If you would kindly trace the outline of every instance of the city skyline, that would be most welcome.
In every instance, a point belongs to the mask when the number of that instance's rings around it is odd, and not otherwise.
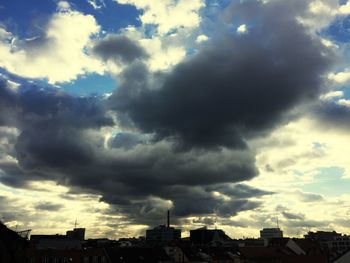
[[[33,234],[62,233],[75,226],[87,228],[86,237],[107,237],[111,239],[137,236],[149,229],[165,223],[164,216],[167,210],[171,211],[172,225],[186,233],[203,225],[224,230],[231,238],[258,237],[260,229],[279,226],[287,236],[299,237],[310,231],[319,230],[350,233],[350,165],[348,156],[350,145],[349,39],[350,0],[302,0],[298,1],[276,0],[170,0],[158,1],[136,0],[41,0],[37,1],[5,0],[0,3],[0,220],[12,229],[33,229]]]

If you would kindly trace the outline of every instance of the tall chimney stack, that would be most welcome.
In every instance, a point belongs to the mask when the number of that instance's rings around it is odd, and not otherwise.
[[[170,225],[170,212],[171,211],[167,210],[167,226],[169,229]]]

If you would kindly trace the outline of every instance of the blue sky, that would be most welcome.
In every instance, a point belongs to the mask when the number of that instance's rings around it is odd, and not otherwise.
[[[8,201],[0,205],[0,219],[11,227],[32,228],[35,233],[63,232],[72,226],[76,217],[88,230],[88,237],[114,237],[144,235],[144,230],[162,220],[163,212],[172,208],[176,225],[186,233],[211,218],[220,217],[217,224],[234,237],[257,236],[260,228],[274,226],[275,213],[280,213],[280,224],[287,235],[299,235],[310,228],[310,222],[326,223],[326,228],[348,233],[350,229],[338,222],[338,216],[350,213],[350,166],[348,160],[350,145],[349,121],[350,115],[350,66],[349,62],[350,18],[350,0],[319,0],[292,2],[287,0],[261,1],[170,0],[166,1],[131,0],[43,0],[37,1],[4,0],[0,4],[0,197]],[[292,228],[282,212],[303,214],[306,227]],[[55,204],[59,211],[41,210],[42,204]],[[240,221],[248,222],[247,228],[234,224]],[[109,224],[111,220],[120,225],[113,227]]]

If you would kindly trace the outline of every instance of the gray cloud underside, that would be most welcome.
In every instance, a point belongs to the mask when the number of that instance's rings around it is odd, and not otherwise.
[[[116,206],[114,211],[123,214],[129,222],[153,224],[163,221],[164,211],[171,206],[166,200],[171,200],[174,206],[173,211],[175,216],[201,215],[217,213],[224,216],[234,215],[242,210],[253,209],[258,206],[258,202],[249,201],[249,197],[260,194],[260,190],[240,185],[230,187],[226,189],[237,189],[237,193],[230,193],[233,199],[229,202],[224,202],[213,195],[214,188],[210,190],[207,186],[217,185],[220,190],[223,183],[233,183],[252,178],[257,174],[254,155],[248,150],[196,151],[180,152],[174,151],[171,143],[165,141],[154,143],[141,141],[126,149],[117,144],[110,143],[111,148],[107,149],[103,148],[103,136],[97,131],[100,127],[114,125],[108,117],[102,100],[98,98],[84,99],[58,95],[49,90],[45,91],[33,88],[13,93],[3,84],[0,91],[11,94],[11,106],[16,118],[6,124],[10,126],[15,125],[20,129],[20,135],[14,141],[14,146],[6,154],[15,157],[19,163],[1,161],[0,165],[1,171],[0,179],[2,183],[15,187],[29,187],[28,182],[39,180],[54,180],[71,187],[77,193],[86,191],[102,195],[102,200]],[[47,99],[51,103],[44,103]]]
[[[16,158],[20,164],[0,162],[0,179],[3,183],[19,187],[26,187],[26,182],[33,180],[53,180],[70,187],[77,192],[88,192],[102,195],[102,200],[113,205],[110,211],[121,213],[129,222],[151,224],[163,222],[164,212],[171,205],[167,200],[172,201],[174,215],[180,218],[190,215],[209,216],[216,214],[226,218],[241,211],[259,208],[260,203],[250,198],[273,193],[238,184],[257,175],[254,152],[246,147],[245,141],[255,136],[262,136],[284,121],[288,111],[300,103],[317,97],[322,83],[322,75],[330,64],[329,55],[320,43],[307,34],[304,28],[295,21],[292,13],[272,3],[264,5],[254,2],[237,6],[241,18],[256,25],[245,35],[224,34],[207,43],[202,49],[167,73],[150,73],[141,61],[144,55],[137,46],[128,45],[129,40],[116,36],[105,39],[94,47],[96,52],[105,59],[117,59],[132,62],[120,77],[120,85],[107,101],[96,97],[79,98],[33,87],[23,87],[17,92],[10,91],[5,82],[0,82],[0,125],[18,128],[20,133],[5,153]],[[126,130],[110,140],[108,149],[104,148],[104,140],[99,128],[115,125],[109,114],[110,110],[117,115],[118,124]],[[231,201],[225,201],[214,195],[213,190],[230,196]],[[254,16],[243,16],[250,10],[257,10]],[[127,47],[135,50],[124,50],[122,43]]]
[[[36,205],[35,204],[35,208],[39,210],[52,211],[56,211],[60,210],[63,206],[64,205],[48,202],[41,202]]]
[[[119,87],[110,98],[111,105],[123,118],[124,125],[130,123],[146,133],[156,133],[158,139],[170,138],[176,141],[178,148],[189,148],[244,147],[246,139],[267,132],[283,121],[286,113],[300,102],[314,98],[319,94],[323,74],[331,62],[328,52],[319,42],[308,35],[303,27],[279,5],[251,3],[238,6],[241,16],[248,12],[247,9],[254,7],[255,15],[245,18],[249,24],[259,23],[250,29],[249,33],[244,35],[226,34],[210,42],[196,54],[177,66],[168,74],[151,76],[145,65],[133,64],[123,75]]]
[[[327,129],[338,129],[348,131],[350,127],[349,122],[350,124],[350,107],[343,105],[338,104],[334,102],[323,102],[318,104],[313,108],[311,113],[313,118],[319,121],[319,125]]]
[[[100,57],[105,61],[112,60],[119,62],[129,63],[135,61],[133,60],[140,59],[148,57],[146,53],[141,47],[125,36],[119,35],[109,35],[104,39],[96,42],[93,48],[93,53]]]

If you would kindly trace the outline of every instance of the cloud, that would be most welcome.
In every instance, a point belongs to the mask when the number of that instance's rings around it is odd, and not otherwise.
[[[239,26],[236,31],[238,32],[236,33],[242,34],[247,33],[247,26],[244,24],[243,24]]]
[[[343,84],[349,81],[350,79],[350,73],[347,69],[346,71],[334,73],[329,74],[328,78],[338,84]]]
[[[347,100],[342,99],[337,101],[326,101],[319,103],[312,109],[311,114],[316,121],[318,122],[319,126],[325,127],[328,129],[349,130],[349,125],[348,125],[350,117],[350,107],[347,105],[349,104]]]
[[[104,39],[99,41],[95,44],[92,51],[106,61],[110,60],[114,60],[117,62],[129,63],[134,61],[136,59],[142,58],[146,58],[147,56],[144,50],[138,45],[125,36],[119,35],[109,35]]]
[[[318,98],[320,94],[323,75],[331,63],[327,49],[316,39],[311,37],[288,10],[275,5],[253,2],[238,5],[233,14],[248,19],[248,13],[255,9],[260,26],[249,24],[249,34],[238,35],[231,32],[210,39],[194,53],[178,65],[161,72],[149,71],[147,63],[141,61],[144,55],[136,44],[121,36],[111,36],[97,43],[97,53],[106,60],[120,59],[129,62],[118,80],[119,86],[109,98],[89,97],[82,98],[70,96],[60,91],[25,85],[18,87],[17,91],[11,90],[6,82],[0,85],[0,119],[3,126],[16,127],[18,134],[10,143],[5,156],[13,156],[15,161],[0,163],[2,174],[0,179],[9,186],[29,188],[33,181],[54,181],[71,189],[72,193],[90,193],[100,196],[101,201],[110,204],[110,214],[121,215],[124,224],[151,225],[164,222],[164,210],[171,208],[176,223],[190,216],[206,218],[216,214],[226,219],[251,210],[259,209],[263,202],[256,199],[272,195],[273,191],[260,189],[241,183],[257,176],[258,170],[255,164],[255,151],[247,146],[247,140],[265,135],[278,126],[288,121],[288,112],[303,102]],[[125,49],[114,49],[114,44],[125,44]],[[109,129],[110,139],[106,139],[105,129]],[[59,16],[68,15],[76,11],[66,11]],[[47,42],[39,38],[31,41]]]
[[[296,194],[301,201],[304,202],[317,202],[324,201],[324,199],[322,195],[311,193],[307,193],[300,191],[296,191]]]
[[[228,34],[212,41],[190,58],[176,66],[171,72],[160,75],[153,75],[142,65],[134,65],[127,69],[121,77],[119,87],[109,99],[112,106],[125,121],[127,119],[140,130],[147,133],[155,133],[158,139],[170,139],[175,141],[179,148],[188,148],[245,147],[245,140],[255,136],[264,134],[283,122],[286,113],[301,102],[318,97],[322,80],[322,76],[328,68],[331,60],[328,52],[322,44],[310,36],[301,25],[296,22],[294,17],[278,5],[251,2],[237,6],[236,13],[242,16],[254,9],[258,15],[260,27],[252,27],[251,32],[242,37]]]
[[[198,27],[200,23],[201,19],[199,13],[200,9],[205,6],[205,2],[202,0],[187,0],[173,1],[175,0],[160,1],[154,2],[156,1],[138,0],[114,0],[120,4],[127,4],[134,5],[136,8],[144,10],[140,17],[141,22],[145,25],[151,24],[156,26],[157,30],[160,34],[165,34],[172,30],[175,30],[181,28],[191,28]]]
[[[95,9],[101,9],[102,7],[106,7],[104,0],[87,0],[88,3]]]
[[[62,204],[57,204],[49,202],[41,202],[35,205],[35,209],[49,211],[56,211],[60,210],[63,206]]]
[[[198,218],[193,220],[192,222],[195,224],[209,225],[213,225],[217,222],[215,222],[215,218],[207,217],[200,217]]]
[[[261,190],[244,184],[236,184],[232,185],[228,184],[223,184],[225,185],[219,185],[211,187],[207,187],[212,191],[218,191],[223,194],[237,198],[245,198],[256,197],[273,194],[273,192]]]
[[[208,36],[207,36],[203,34],[199,35],[196,39],[196,42],[199,43],[201,43],[207,41],[209,39]]]
[[[286,219],[291,220],[304,220],[305,216],[306,215],[300,214],[299,214],[283,211],[282,214]]]
[[[138,134],[132,133],[119,133],[109,140],[109,146],[115,148],[123,148],[127,150],[132,148],[136,146],[138,144],[147,143],[147,142],[146,138],[142,138],[143,136]]]
[[[108,113],[104,100],[97,97],[74,97],[54,90],[22,85],[15,94],[4,83],[0,91],[7,96],[2,97],[3,105],[14,113],[14,119],[3,125],[17,125],[18,131],[10,147],[13,151],[5,153],[16,158],[9,162],[0,162],[1,175],[0,181],[13,187],[30,188],[33,181],[54,181],[70,187],[78,192],[89,192],[102,195],[101,200],[114,205],[119,213],[127,217],[130,222],[148,224],[159,223],[164,215],[164,208],[172,207],[176,217],[185,217],[189,215],[203,215],[212,214],[216,212],[226,216],[257,207],[260,203],[248,200],[259,190],[245,189],[242,198],[224,201],[213,194],[212,190],[205,188],[209,185],[240,182],[256,176],[257,172],[254,166],[254,155],[248,150],[198,151],[178,152],[173,150],[172,144],[166,141],[155,142],[151,136],[134,133],[118,133],[110,139],[109,147],[105,148],[103,135],[99,130],[114,124]],[[196,202],[187,202],[197,197]]]
[[[343,97],[344,95],[343,91],[331,91],[325,94],[322,94],[320,97],[321,100],[331,100],[335,98]]]
[[[3,126],[9,123],[13,123],[16,99],[16,95],[14,91],[10,88],[8,83],[5,79],[0,79],[0,126]]]
[[[14,74],[29,78],[43,78],[47,79],[49,83],[67,82],[75,79],[80,75],[93,72],[103,74],[104,70],[103,64],[98,60],[90,56],[86,52],[87,47],[91,41],[91,37],[99,33],[100,29],[94,17],[90,15],[86,15],[76,11],[72,10],[68,2],[61,0],[58,4],[58,11],[54,13],[40,34],[27,39],[21,39],[8,32],[3,28],[1,29],[2,35],[8,36],[4,39],[2,36],[0,43],[0,66]]]

